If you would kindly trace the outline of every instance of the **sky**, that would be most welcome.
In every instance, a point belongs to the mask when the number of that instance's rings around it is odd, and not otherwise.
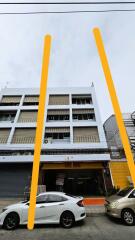
[[[102,121],[103,123],[113,112],[112,107],[105,79],[94,39],[93,32],[93,27],[99,27],[101,31],[112,75],[122,112],[133,112],[135,109],[135,49],[135,12],[115,12],[111,13],[93,13],[61,14],[18,15],[0,15],[0,89],[6,87],[27,87],[40,87],[42,60],[44,35],[49,34],[52,36],[52,41],[50,62],[49,69],[48,87],[90,87],[93,81],[94,85]],[[128,9],[135,8],[135,3],[131,6],[69,6],[27,6],[0,6],[0,12],[8,12],[45,11],[81,10],[88,10],[116,9]]]

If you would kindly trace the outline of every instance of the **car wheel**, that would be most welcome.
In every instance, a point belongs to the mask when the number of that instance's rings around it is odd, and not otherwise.
[[[135,224],[135,215],[133,211],[129,209],[126,209],[122,211],[122,219],[126,225],[127,225],[131,226]]]
[[[74,225],[75,219],[73,213],[69,211],[65,211],[61,216],[60,223],[62,227],[66,228],[70,228]]]
[[[6,217],[3,224],[3,227],[8,230],[12,230],[16,229],[19,225],[19,221],[20,221],[18,214],[13,212],[14,213],[9,213]]]

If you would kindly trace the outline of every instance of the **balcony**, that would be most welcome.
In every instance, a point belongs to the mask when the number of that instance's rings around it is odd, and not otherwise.
[[[69,105],[69,95],[50,95],[49,98],[49,105]]]
[[[61,109],[63,110],[48,110],[47,113],[47,122],[62,121],[69,121],[69,110]]]
[[[21,110],[18,120],[19,123],[25,123],[36,122],[37,120],[37,111],[31,110]]]
[[[35,132],[36,132],[35,128],[16,128],[13,136],[12,141],[11,143],[14,144],[34,144],[35,140]]]
[[[91,95],[72,95],[72,104],[82,105],[87,104],[92,104],[92,99]]]
[[[16,115],[16,111],[0,111],[0,123],[13,123]]]
[[[97,143],[101,142],[99,140],[99,136],[97,127],[74,127],[73,130],[73,142],[76,143]]]
[[[51,128],[47,127],[45,130],[44,143],[46,144],[50,143],[51,144],[56,143],[54,144],[63,143],[69,143],[70,141],[70,128],[66,127],[68,128],[60,127],[62,128]]]
[[[57,138],[57,139],[52,138],[48,137],[50,138],[45,138],[44,141],[45,144],[59,144],[70,143],[70,137],[66,137],[61,139]]]
[[[0,128],[0,144],[6,144],[7,143],[10,132],[11,129],[9,128]]]
[[[0,102],[0,106],[18,106],[20,104],[21,96],[3,96],[1,101]]]
[[[26,96],[25,97],[23,102],[23,106],[35,106],[39,104],[39,96],[37,95],[33,95],[29,96],[30,95]]]
[[[94,121],[96,120],[94,112],[94,109],[73,109],[72,116],[73,121]]]

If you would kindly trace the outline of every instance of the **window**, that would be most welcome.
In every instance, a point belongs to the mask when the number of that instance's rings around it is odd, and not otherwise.
[[[36,129],[34,128],[16,128],[12,139],[12,143],[15,144],[33,144],[35,140],[35,135]]]
[[[48,195],[44,195],[46,194],[42,195],[41,195],[36,198],[36,203],[38,204],[43,203],[47,203],[48,201]]]
[[[23,105],[25,106],[30,105],[38,105],[39,103],[39,96],[37,95],[26,95],[24,99]]]
[[[45,138],[50,138],[55,140],[56,139],[61,139],[68,140],[70,137],[70,128],[68,127],[63,128],[65,127],[57,128],[59,127],[54,128],[56,127],[51,128],[47,127],[45,130],[45,137],[43,138],[47,139]]]
[[[56,202],[62,202],[67,200],[68,199],[62,196],[50,194],[49,196],[48,194],[48,201],[49,203]]]
[[[16,106],[20,104],[21,96],[9,96],[5,95],[7,96],[3,96],[1,101],[0,102],[0,106]]]
[[[70,133],[64,133],[64,138],[69,138],[70,137]]]
[[[50,95],[49,98],[49,105],[68,105],[69,103],[69,95]]]
[[[133,190],[131,194],[130,193],[129,198],[135,198],[135,190]]]
[[[127,187],[123,189],[118,192],[117,195],[118,196],[124,197],[130,193],[130,191],[134,188],[132,187]]]
[[[7,143],[10,132],[10,129],[8,128],[0,128],[0,144],[4,144]]]
[[[69,115],[51,115],[47,116],[47,121],[65,121],[69,120]]]
[[[36,122],[37,118],[37,111],[31,110],[21,110],[19,117],[18,122]]]
[[[90,95],[83,94],[79,95],[75,95],[77,94],[73,95],[72,96],[72,104],[92,104],[92,96]]]
[[[16,112],[12,112],[8,111],[9,112],[4,111],[0,111],[0,121],[5,121],[14,122],[14,117],[15,119]]]
[[[63,139],[63,134],[61,133],[59,133],[59,139]]]
[[[73,120],[89,120],[93,121],[96,120],[95,117],[94,109],[89,108],[85,109],[74,109],[73,107],[72,114]]]
[[[53,133],[52,136],[53,139],[58,139],[58,133]]]
[[[53,194],[44,194],[39,196],[36,198],[36,204],[45,203],[62,202],[67,200],[67,198],[65,198],[65,197]]]
[[[92,142],[90,143],[95,142],[99,142],[99,138],[98,129],[97,127],[74,127],[73,130],[73,141],[76,142]]]

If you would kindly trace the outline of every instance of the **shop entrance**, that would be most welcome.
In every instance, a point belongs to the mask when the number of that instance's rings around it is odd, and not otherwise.
[[[46,186],[47,191],[56,191],[56,190],[65,192],[71,194],[87,196],[99,196],[104,195],[105,191],[104,181],[103,177],[103,173],[102,169],[97,169],[77,170],[70,170],[66,169],[68,170],[45,170],[42,178],[43,182]]]

